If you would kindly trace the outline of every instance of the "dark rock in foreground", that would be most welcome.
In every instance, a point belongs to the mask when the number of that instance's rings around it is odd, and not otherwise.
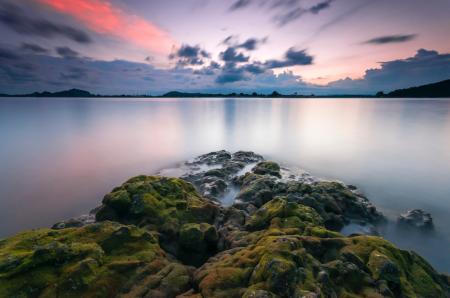
[[[377,221],[382,217],[369,202],[355,190],[337,182],[318,181],[305,174],[294,174],[273,163],[262,163],[262,157],[248,152],[231,154],[221,151],[203,156],[184,165],[187,172],[182,175],[196,186],[179,178],[169,178],[158,176],[140,176],[132,178],[105,196],[101,207],[97,209],[96,218],[98,222],[81,227],[69,227],[57,226],[53,229],[42,229],[25,232],[0,241],[0,297],[285,297],[450,297],[450,277],[439,274],[422,258],[413,252],[401,250],[380,237],[362,235],[346,237],[338,232],[342,223],[356,219],[365,222]],[[206,186],[220,178],[226,186],[224,194],[232,187],[236,188],[237,201],[228,208],[216,202],[224,198],[219,195],[212,199],[206,198],[196,191],[211,192]]]
[[[435,226],[433,226],[433,221],[430,213],[428,213],[421,209],[412,209],[414,210],[410,210],[405,213],[401,214],[398,219],[398,223],[421,229],[431,229]]]

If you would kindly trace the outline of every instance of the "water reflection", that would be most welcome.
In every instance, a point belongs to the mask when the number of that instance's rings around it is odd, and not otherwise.
[[[0,236],[8,235],[24,229],[49,225],[59,220],[85,212],[99,203],[104,193],[131,176],[143,173],[151,173],[202,153],[218,149],[239,150],[253,150],[266,156],[296,166],[303,167],[314,175],[341,180],[358,186],[391,218],[409,208],[424,208],[433,214],[436,225],[436,234],[426,236],[397,230],[394,225],[385,227],[384,235],[404,248],[414,249],[425,255],[438,269],[450,271],[450,256],[441,253],[442,247],[450,247],[450,183],[450,100],[388,100],[342,99],[301,100],[295,99],[230,99],[154,99],[150,100],[94,99],[90,100],[54,99],[0,99],[0,134],[2,141],[0,149]]]

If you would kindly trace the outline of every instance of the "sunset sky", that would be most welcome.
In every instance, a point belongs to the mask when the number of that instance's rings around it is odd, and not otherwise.
[[[36,91],[56,91],[71,88],[79,88],[101,94],[160,94],[171,90],[213,92],[270,92],[274,90],[287,93],[297,92],[301,94],[368,94],[450,79],[450,0],[185,0],[0,0],[0,93],[24,93]]]

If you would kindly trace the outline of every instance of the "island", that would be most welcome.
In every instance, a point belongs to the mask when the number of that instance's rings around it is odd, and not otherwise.
[[[450,297],[450,276],[436,272],[419,254],[398,248],[374,233],[354,233],[346,236],[339,231],[350,223],[374,227],[385,218],[356,187],[339,182],[322,180],[305,173],[295,172],[252,152],[240,151],[232,153],[223,150],[202,155],[173,169],[166,169],[153,176],[142,175],[131,178],[105,195],[100,206],[92,210],[89,215],[57,223],[53,227],[26,231],[0,241],[0,297],[227,297],[445,297]]]

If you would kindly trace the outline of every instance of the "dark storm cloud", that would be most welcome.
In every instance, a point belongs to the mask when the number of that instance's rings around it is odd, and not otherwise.
[[[66,47],[57,47],[55,50],[61,57],[71,59],[71,58],[75,58],[79,57],[79,53],[77,51],[70,49],[72,48]]]
[[[394,43],[401,43],[410,41],[416,38],[418,36],[415,34],[412,34],[408,35],[395,35],[383,36],[371,39],[364,42],[364,44],[371,44],[380,45]]]
[[[286,52],[285,57],[285,59],[281,60],[268,60],[265,64],[266,67],[270,69],[276,68],[293,66],[302,65],[309,65],[313,64],[313,62],[314,58],[305,51],[307,50],[300,50],[298,51],[293,48],[291,48]]]
[[[176,52],[169,55],[169,59],[178,59],[177,64],[181,66],[186,65],[203,65],[204,63],[204,58],[210,58],[210,54],[206,51],[202,49],[198,45],[194,46],[186,45],[182,45]]]
[[[9,28],[20,34],[38,36],[48,38],[52,38],[57,36],[61,36],[79,43],[87,44],[92,42],[92,41],[89,35],[83,31],[70,26],[59,24],[43,19],[34,19],[26,16],[20,8],[14,5],[8,3],[0,4],[0,22]]]
[[[432,50],[420,49],[414,56],[409,58],[382,62],[380,68],[367,70],[363,78],[353,80],[348,78],[330,83],[328,87],[337,88],[340,90],[344,90],[373,93],[379,91],[391,91],[396,89],[436,82],[450,78],[450,54],[442,54]]]
[[[220,56],[223,61],[228,62],[236,63],[239,62],[247,62],[249,59],[249,57],[241,53],[238,53],[234,47],[228,47],[225,51],[220,53]]]
[[[49,50],[40,46],[36,44],[28,43],[22,43],[21,48],[23,50],[38,54],[45,54],[49,52]]]

